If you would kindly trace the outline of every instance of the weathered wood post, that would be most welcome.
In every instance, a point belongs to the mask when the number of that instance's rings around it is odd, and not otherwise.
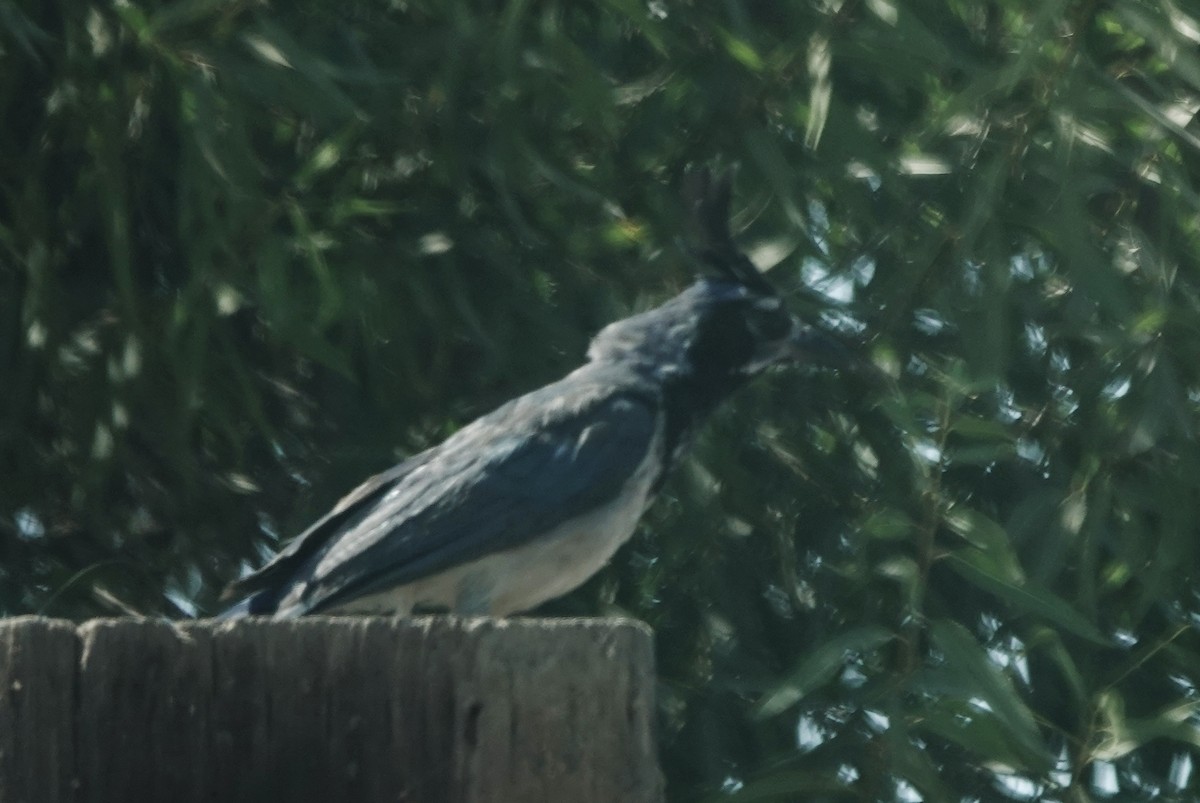
[[[97,620],[81,625],[34,616],[0,621],[0,803],[56,803],[60,801],[237,801],[307,803],[398,801],[565,801],[571,803],[662,800],[662,785],[653,742],[653,657],[650,633],[641,623],[608,620],[317,618],[279,622],[264,620],[173,623],[137,619]]]

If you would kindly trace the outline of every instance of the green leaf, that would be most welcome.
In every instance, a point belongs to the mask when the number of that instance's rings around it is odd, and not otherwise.
[[[357,218],[386,218],[394,216],[402,209],[399,204],[389,201],[357,197],[352,197],[342,201],[333,208],[333,221],[335,225]]]
[[[1095,625],[1075,609],[1072,605],[1033,581],[1021,577],[1014,579],[1004,562],[994,560],[992,556],[983,551],[968,548],[958,550],[946,557],[945,562],[951,569],[977,587],[994,595],[1022,612],[1035,615],[1054,623],[1074,634],[1097,644],[1111,646],[1111,641],[1104,636]]]
[[[883,508],[873,512],[862,526],[863,532],[873,538],[884,540],[904,540],[909,538],[915,529],[915,525],[904,512],[893,508]]]
[[[1013,440],[1014,436],[1009,427],[1001,421],[969,415],[954,416],[950,426],[951,431],[964,437],[979,440],[991,440],[1008,442]]]
[[[765,694],[755,707],[754,714],[757,718],[770,718],[793,706],[814,690],[829,682],[852,655],[873,651],[894,638],[893,632],[878,626],[864,626],[838,635],[813,649],[801,664],[787,679]]]
[[[832,61],[832,47],[828,37],[820,34],[815,34],[810,38],[808,52],[808,70],[811,83],[805,134],[805,145],[810,150],[816,150],[827,122],[832,96],[832,83],[830,77],[830,72]]]
[[[762,71],[765,65],[762,59],[752,46],[745,41],[730,34],[726,34],[724,38],[725,48],[729,55],[744,66],[756,72]]]
[[[244,34],[243,39],[249,49],[265,62],[279,67],[292,68],[291,64],[281,50],[273,43],[263,36],[255,34]]]
[[[931,624],[930,631],[933,642],[943,655],[944,661],[939,670],[956,679],[971,691],[971,698],[963,701],[979,709],[979,715],[970,719],[985,722],[994,717],[995,722],[1003,728],[1012,744],[1015,756],[1020,756],[1022,766],[1043,770],[1053,765],[1053,759],[1042,740],[1032,712],[1016,691],[1009,679],[988,657],[982,646],[961,624],[947,620],[938,620]],[[976,697],[983,701],[990,711],[981,708],[972,701]]]
[[[945,515],[944,522],[948,528],[968,541],[977,549],[974,559],[988,567],[989,572],[1009,582],[1016,583],[1024,582],[1024,575],[1006,532],[999,524],[977,511],[961,506],[956,506]]]
[[[972,752],[977,756],[1015,770],[1045,769],[1048,757],[1039,751],[1031,752],[1022,748],[1021,744],[995,713],[965,700],[952,698],[939,698],[920,713],[915,727],[929,731]]]
[[[940,770],[935,766],[928,753],[915,745],[909,734],[903,732],[887,740],[887,749],[898,775],[906,779],[924,795],[926,801],[949,801],[959,799],[939,776]]]
[[[1063,642],[1061,635],[1057,631],[1047,627],[1038,627],[1033,630],[1027,643],[1027,647],[1031,652],[1035,650],[1044,650],[1053,664],[1057,667],[1071,694],[1072,702],[1081,709],[1089,701],[1089,693],[1083,677],[1071,653]]]
[[[912,558],[896,555],[880,561],[875,570],[876,574],[896,582],[902,590],[906,610],[918,610],[920,605],[920,597],[922,589],[920,568]]]
[[[1101,696],[1097,709],[1100,716],[1099,732],[1101,736],[1100,742],[1091,750],[1093,758],[1110,761],[1120,759],[1152,740],[1161,738],[1179,742],[1195,747],[1200,747],[1200,728],[1194,723],[1200,711],[1200,700],[1182,700],[1167,706],[1151,717],[1126,718],[1124,698],[1112,689]]]

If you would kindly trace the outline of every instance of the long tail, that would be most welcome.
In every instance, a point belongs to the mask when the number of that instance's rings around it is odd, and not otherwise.
[[[228,620],[252,616],[288,616],[277,611],[275,595],[271,590],[264,590],[252,594],[242,599],[215,616],[219,620]]]
[[[242,618],[251,614],[251,598],[242,600],[226,609],[214,617],[218,620],[226,620]]]

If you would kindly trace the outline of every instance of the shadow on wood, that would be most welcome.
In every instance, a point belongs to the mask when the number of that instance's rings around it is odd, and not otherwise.
[[[299,620],[170,623],[135,619],[97,620],[81,625],[27,616],[0,622],[0,802],[7,803],[70,801],[354,801],[570,801],[661,801],[662,786],[653,739],[653,657],[650,631],[637,622],[607,620],[314,618]]]

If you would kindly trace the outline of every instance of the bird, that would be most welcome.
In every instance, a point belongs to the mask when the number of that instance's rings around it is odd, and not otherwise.
[[[728,228],[733,174],[701,169],[684,176],[684,196],[699,237],[688,250],[707,272],[684,290],[653,309],[608,324],[590,341],[585,363],[561,379],[512,400],[457,431],[446,440],[364,481],[260,569],[231,584],[224,598],[239,600],[223,616],[259,615],[286,618],[315,614],[406,615],[430,611],[501,617],[524,612],[575,589],[603,567],[625,543],[706,420],[722,401],[770,366],[800,362],[835,366],[846,348],[818,328],[804,324],[786,309],[783,299],[735,243]]]

